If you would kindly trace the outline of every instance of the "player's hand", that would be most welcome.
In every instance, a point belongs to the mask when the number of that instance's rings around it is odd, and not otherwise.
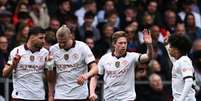
[[[13,59],[12,64],[15,68],[19,62],[21,58],[21,56],[19,54],[19,49],[17,49],[17,51],[14,58]]]
[[[94,93],[92,93],[91,95],[90,93],[89,100],[90,101],[96,101],[97,97],[98,96]]]
[[[79,85],[83,85],[84,81],[88,80],[89,76],[89,75],[90,74],[86,73],[81,75],[77,78],[77,82]]]
[[[151,33],[146,29],[143,30],[143,35],[144,43],[147,44],[152,44],[152,40]]]

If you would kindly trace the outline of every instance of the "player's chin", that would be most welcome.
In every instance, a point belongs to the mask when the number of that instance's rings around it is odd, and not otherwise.
[[[126,49],[121,49],[120,53],[123,54],[127,53],[126,52]]]
[[[34,47],[39,50],[44,46],[43,44],[39,44]]]

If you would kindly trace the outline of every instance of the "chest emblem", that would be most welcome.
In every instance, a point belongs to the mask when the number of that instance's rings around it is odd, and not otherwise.
[[[118,68],[120,67],[120,62],[118,61],[115,62],[115,67]]]
[[[35,58],[32,54],[29,59],[31,60],[29,61],[34,61],[35,59]]]
[[[64,54],[64,59],[67,60],[69,59],[69,55],[68,54]]]

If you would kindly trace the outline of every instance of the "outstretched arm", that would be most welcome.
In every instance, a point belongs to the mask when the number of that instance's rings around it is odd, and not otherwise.
[[[144,36],[143,34],[144,38],[144,42],[147,46],[147,53],[146,54],[142,54],[139,58],[139,62],[143,63],[148,61],[152,59],[153,59],[154,55],[153,45],[152,44],[152,40],[151,33],[147,31],[149,30],[145,29],[143,32]]]

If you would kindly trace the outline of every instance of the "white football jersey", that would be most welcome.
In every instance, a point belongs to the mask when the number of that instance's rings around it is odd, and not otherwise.
[[[188,56],[183,56],[181,57],[173,63],[172,76],[172,89],[174,100],[175,101],[177,101],[180,97],[184,88],[184,79],[190,77],[194,78],[193,77],[194,69],[192,65],[192,62]],[[195,99],[195,91],[192,87],[188,93],[187,97],[189,97],[193,99]],[[192,100],[184,100],[187,101],[194,101]]]
[[[110,52],[101,57],[98,64],[99,74],[102,75],[104,74],[104,100],[107,101],[124,101],[135,100],[136,96],[135,89],[135,76],[134,78],[135,70],[135,66],[138,61],[140,54],[132,52],[127,52],[125,56],[118,58],[116,57]]]
[[[80,75],[88,72],[88,64],[95,61],[95,58],[90,49],[86,44],[80,41],[75,41],[74,44],[74,46],[68,50],[65,50],[60,48],[58,43],[50,47],[50,51],[53,55],[53,58],[55,62],[56,67],[57,79],[56,77],[55,93],[54,98],[57,99],[86,99],[88,95],[88,87],[87,82],[83,82],[85,83],[82,85],[77,84],[77,79]]]
[[[197,85],[201,87],[201,73],[200,72],[195,70],[195,78]]]
[[[21,57],[21,58],[16,68],[14,69],[13,70],[13,88],[12,97],[17,99],[34,100],[45,100],[45,91],[43,81],[44,68],[45,60],[48,54],[48,50],[47,50],[44,48],[40,49],[40,50],[33,53],[25,46],[27,45],[20,45],[12,50],[10,54],[9,61],[12,61],[18,50],[18,52]]]

